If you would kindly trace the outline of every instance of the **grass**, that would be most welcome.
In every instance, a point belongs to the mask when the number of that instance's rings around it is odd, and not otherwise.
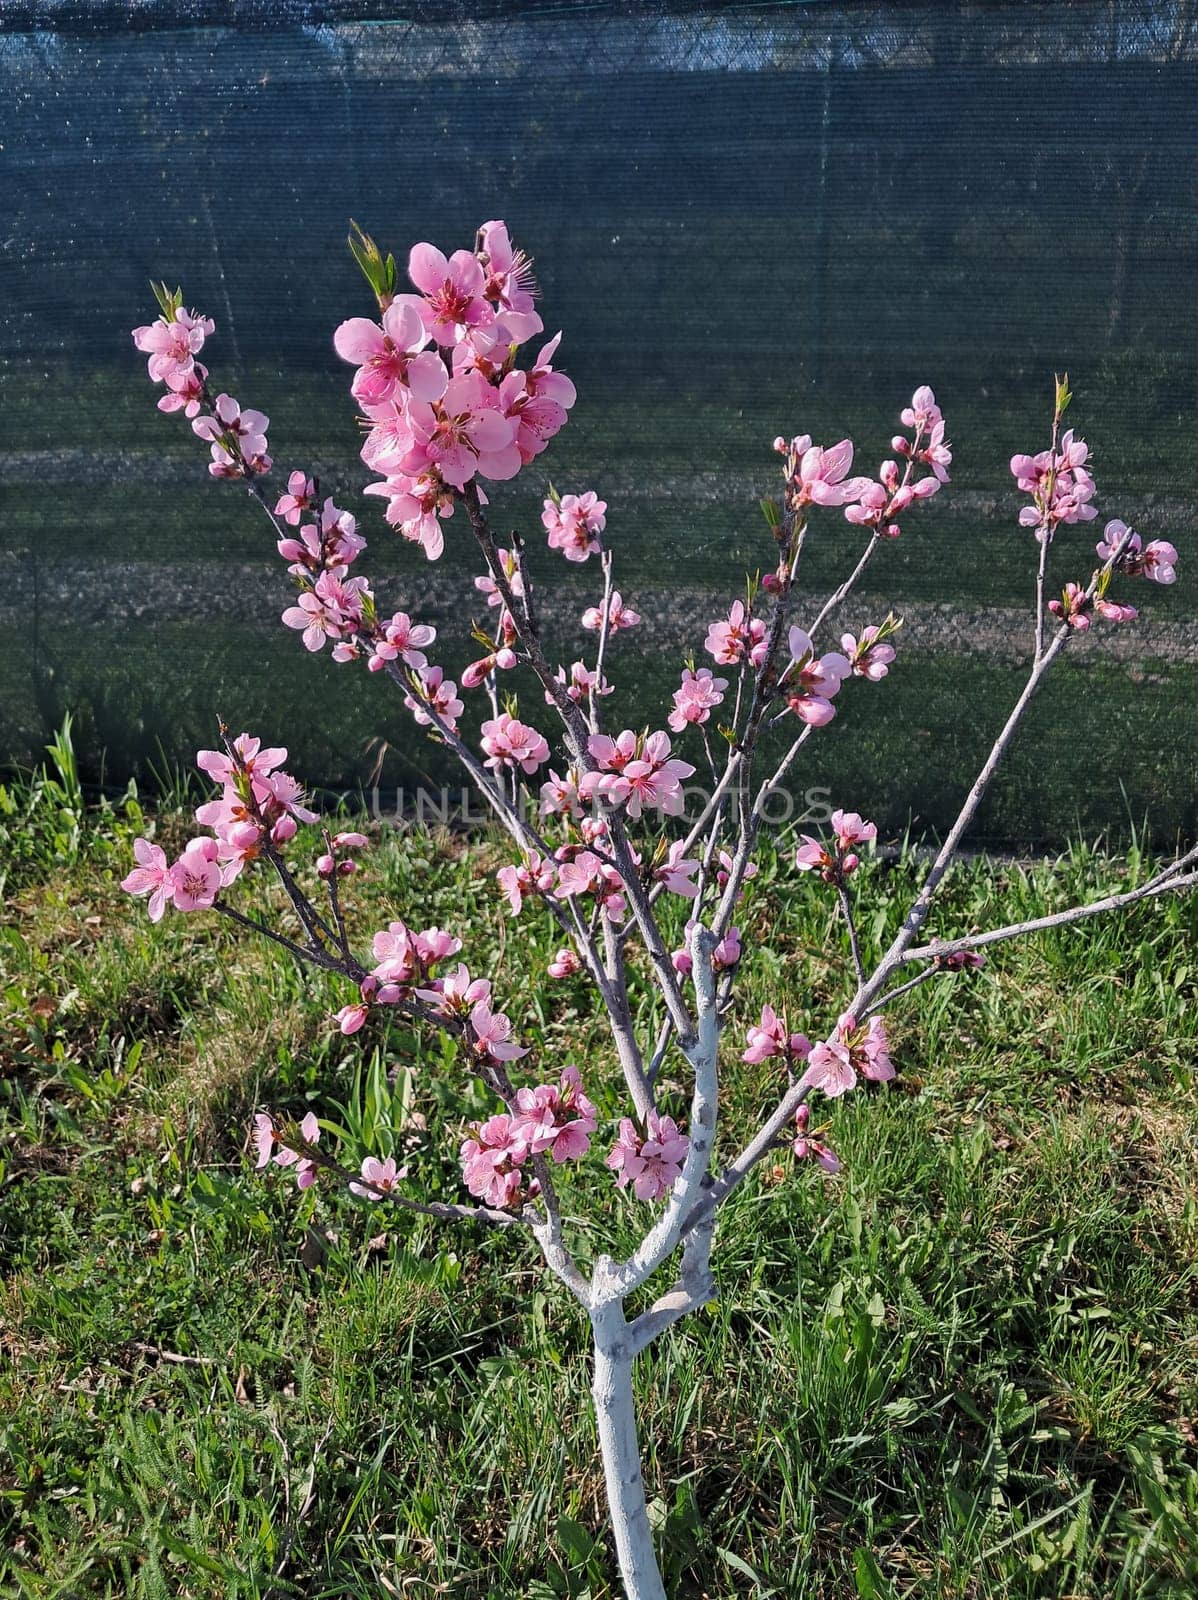
[[[366,1149],[402,1152],[419,1187],[454,1195],[456,1130],[484,1104],[440,1040],[392,1028],[345,1041],[326,1022],[344,994],[214,919],[174,917],[155,929],[117,887],[144,819],[137,797],[85,811],[66,739],[45,772],[0,796],[6,899],[0,936],[0,1524],[0,1592],[27,1600],[409,1596],[614,1598],[580,1319],[520,1239],[442,1230],[251,1172],[245,1126],[256,1105],[316,1111],[350,1163]],[[946,980],[897,1002],[893,1032],[902,1076],[888,1092],[850,1097],[829,1112],[844,1175],[768,1167],[726,1208],[717,1246],[718,1302],[657,1345],[638,1373],[651,1490],[670,1592],[681,1597],[784,1596],[800,1600],[1189,1597],[1198,1583],[1198,1172],[1195,1167],[1198,903],[1167,902],[1000,950],[977,979]],[[352,901],[359,933],[398,913],[462,932],[472,968],[492,972],[537,1060],[578,1059],[607,1120],[618,1113],[601,1026],[585,987],[539,980],[556,938],[535,914],[513,927],[497,910],[488,880],[505,851],[491,836],[380,832]],[[740,1067],[732,1044],[765,998],[785,997],[796,1023],[825,1026],[838,1010],[837,935],[820,888],[769,858],[744,908],[750,963],[726,1053],[729,1143],[776,1092],[767,1067]],[[1055,905],[1150,868],[1081,848],[1033,865],[980,859],[959,868],[937,923],[944,934]],[[566,1204],[601,1216],[575,1239],[581,1254],[628,1244],[639,1216],[593,1159],[578,1172]],[[864,940],[872,950],[894,926],[919,867],[899,849],[863,870]],[[163,809],[152,824],[168,846],[186,835],[186,818]]]

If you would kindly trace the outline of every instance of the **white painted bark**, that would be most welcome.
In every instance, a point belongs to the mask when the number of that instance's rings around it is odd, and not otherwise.
[[[594,1360],[592,1393],[616,1550],[626,1600],[666,1600],[666,1593],[655,1555],[648,1514],[636,1422],[632,1382],[634,1348],[620,1302],[613,1301],[592,1310]]]

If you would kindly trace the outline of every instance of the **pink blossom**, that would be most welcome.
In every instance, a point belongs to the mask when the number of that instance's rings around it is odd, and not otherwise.
[[[453,680],[445,679],[442,667],[415,668],[411,678],[412,692],[404,695],[405,704],[420,725],[432,725],[434,713],[451,731],[456,730],[456,720],[463,710],[463,702],[457,698],[457,685]]]
[[[583,799],[599,798],[612,806],[627,805],[628,815],[634,819],[639,817],[644,807],[659,809],[666,815],[679,815],[684,805],[683,781],[695,772],[693,765],[670,756],[670,739],[664,732],[654,732],[640,739],[630,730],[625,730],[616,741],[602,734],[589,737],[588,749],[599,770],[584,774],[579,787]]]
[[[224,751],[201,750],[197,753],[196,766],[216,782],[226,786],[233,784],[237,772],[243,772],[256,782],[262,782],[287,759],[287,747],[263,747],[259,738],[242,733],[231,742],[232,756]]]
[[[163,850],[146,839],[136,839],[133,846],[134,855],[138,864],[121,882],[122,890],[137,896],[149,895],[148,909],[150,920],[155,923],[163,917],[167,901],[173,897],[174,883]]]
[[[552,497],[544,500],[542,522],[548,533],[548,548],[560,550],[569,561],[584,562],[592,554],[600,554],[602,547],[599,535],[604,531],[607,503],[599,499],[593,490],[578,496],[569,494],[556,501]]]
[[[743,956],[740,930],[733,925],[719,941],[713,950],[711,959],[713,971],[718,972],[736,967]],[[692,921],[687,923],[684,932],[684,945],[672,953],[671,960],[676,970],[684,976],[691,976],[693,969],[693,959],[690,952],[690,942],[696,924]]]
[[[223,392],[217,397],[214,408],[215,414],[198,417],[192,423],[193,432],[210,443],[220,443],[230,438],[234,440],[245,458],[264,457],[267,447],[266,435],[270,420],[262,413],[253,409],[242,411],[237,400]]]
[[[1126,538],[1123,551],[1115,565],[1115,570],[1129,576],[1142,576],[1165,585],[1172,584],[1176,579],[1177,549],[1166,541],[1153,541],[1143,547],[1141,537],[1120,520],[1116,519],[1108,523],[1104,531],[1104,539],[1096,547],[1097,553],[1103,561],[1110,560]]]
[[[529,1154],[528,1149],[516,1131],[514,1119],[506,1112],[491,1117],[473,1128],[473,1136],[464,1141],[460,1149],[464,1183],[470,1192],[489,1206],[499,1209],[514,1209],[519,1203],[522,1179],[519,1167]]]
[[[874,842],[877,837],[877,828],[874,823],[865,821],[860,814],[837,809],[832,814],[830,821],[840,851],[845,854],[855,845]]]
[[[945,436],[945,423],[939,420],[931,428],[927,444],[915,450],[915,458],[930,466],[935,477],[940,484],[950,482],[947,468],[953,463],[952,446]]]
[[[205,339],[215,331],[215,321],[179,306],[170,320],[161,315],[153,324],[132,329],[134,345],[149,357],[147,365],[150,378],[156,382],[169,382],[172,378],[189,375],[193,371],[195,357],[202,350]]]
[[[612,635],[639,624],[642,616],[626,605],[619,591],[612,591],[608,612],[608,634]],[[584,611],[581,620],[582,627],[587,630],[597,632],[601,631],[603,623],[603,611],[601,607],[591,607]]]
[[[813,1046],[809,1055],[807,1068],[801,1080],[804,1086],[821,1090],[829,1098],[837,1097],[854,1087],[857,1079],[848,1048],[838,1041],[819,1042]]]
[[[216,839],[202,837],[191,840],[170,870],[169,875],[174,905],[179,911],[206,910],[211,908],[221,887],[221,870],[217,859],[218,847]]]
[[[1137,620],[1138,612],[1136,608],[1130,605],[1118,603],[1104,597],[1097,597],[1094,603],[1096,611],[1105,619],[1114,623],[1119,624]]]
[[[670,727],[679,734],[690,724],[704,724],[709,720],[712,709],[722,703],[728,683],[726,679],[714,677],[710,669],[701,668],[696,671],[684,668],[679,689],[674,692],[674,709],[667,718]]]
[[[810,725],[823,726],[832,720],[836,713],[831,701],[839,692],[843,678],[850,674],[850,664],[844,655],[835,651],[816,658],[809,636],[799,627],[791,627],[788,638],[791,662],[783,680],[789,709]]]
[[[518,1059],[528,1053],[528,1047],[522,1047],[510,1042],[511,1023],[507,1016],[500,1012],[493,1012],[488,1001],[478,1001],[469,1013],[469,1022],[474,1035],[473,1048],[476,1054],[484,1055],[494,1060],[503,1061]]]
[[[303,644],[310,651],[320,651],[326,639],[338,640],[347,634],[352,634],[362,623],[364,602],[371,597],[365,578],[340,579],[333,572],[327,570],[320,573],[311,590],[300,595],[296,605],[285,610],[281,618],[285,626],[302,631]]]
[[[733,871],[735,864],[733,857],[726,849],[720,849],[718,857],[719,864],[716,873],[717,884],[722,889],[726,888]],[[737,900],[744,898],[747,883],[758,875],[760,867],[754,862],[750,861],[745,863],[741,878],[741,885],[737,894]]]
[[[514,439],[516,429],[500,408],[497,391],[476,371],[453,377],[439,406],[411,400],[405,410],[412,446],[399,464],[401,472],[414,477],[434,469],[444,482],[460,490],[477,474],[500,481],[514,477],[522,464]]]
[[[654,879],[663,885],[667,892],[693,899],[698,895],[698,886],[694,878],[701,864],[697,857],[684,857],[685,841],[677,840],[671,844],[664,862],[654,869]]]
[[[334,334],[334,347],[338,355],[358,368],[350,390],[363,405],[378,405],[406,395],[427,403],[441,400],[450,378],[443,361],[435,352],[425,351],[429,336],[414,297],[400,296],[382,314],[381,325],[359,316],[341,323]]]
[[[581,814],[582,806],[576,769],[570,768],[564,778],[551,768],[549,780],[542,784],[540,792],[540,811],[544,816],[561,815],[577,818]]]
[[[748,617],[744,602],[734,601],[727,620],[718,620],[710,624],[704,647],[719,665],[736,665],[747,657],[754,667],[760,666],[768,648],[766,624],[760,620]]]
[[[411,248],[408,266],[409,276],[423,298],[411,300],[430,335],[442,346],[452,346],[476,328],[487,328],[495,319],[495,313],[484,297],[486,282],[482,266],[471,252],[459,249],[448,258],[432,244],[422,243]],[[397,304],[410,298],[397,296]]]
[[[804,436],[792,442],[792,453],[788,457],[788,474],[791,504],[795,510],[810,504],[825,506],[841,506],[857,498],[861,485],[865,480],[847,478],[854,455],[852,442],[847,438],[828,448],[812,445]]]
[[[360,1174],[365,1183],[353,1183],[349,1185],[350,1192],[359,1197],[376,1202],[394,1192],[406,1174],[407,1169],[398,1169],[393,1156],[383,1160],[368,1155],[361,1163]]]
[[[580,1075],[577,1068],[569,1066],[561,1073],[560,1086],[542,1085],[535,1088],[521,1088],[516,1095],[517,1113],[510,1132],[533,1154],[549,1153],[556,1164],[581,1158],[589,1148],[589,1137],[596,1129],[595,1108],[582,1091]]]
[[[179,370],[171,373],[164,380],[167,392],[157,401],[157,408],[164,413],[172,413],[182,410],[188,421],[199,415],[205,400],[208,371],[201,363],[196,362],[190,371]]]
[[[878,642],[882,631],[878,626],[870,625],[863,628],[859,639],[849,632],[841,636],[841,648],[848,660],[852,674],[877,682],[885,677],[896,656],[894,648],[887,643]]]
[[[1091,599],[1078,584],[1070,582],[1066,584],[1060,599],[1053,599],[1048,602],[1048,610],[1068,627],[1080,632],[1089,629],[1091,620],[1089,614]]]
[[[985,964],[986,958],[983,953],[967,950],[962,950],[935,957],[935,966],[948,971],[959,971],[969,969],[981,969]],[[933,946],[940,940],[932,939]]]
[[[262,1170],[273,1160],[283,1165],[288,1164],[286,1161],[278,1162],[278,1154],[282,1148],[281,1139],[268,1112],[255,1113],[253,1139],[257,1153],[256,1170]]]
[[[797,1109],[795,1119],[796,1133],[793,1144],[793,1150],[796,1158],[804,1159],[809,1155],[814,1157],[822,1168],[831,1174],[837,1174],[841,1168],[840,1160],[829,1147],[811,1137],[808,1132],[810,1113],[810,1106],[805,1101]]]
[[[565,668],[559,667],[555,675],[556,681],[563,686],[567,698],[576,703],[587,700],[592,692],[597,698],[609,696],[615,689],[604,676],[600,678],[581,661],[575,661],[570,667],[568,676]],[[557,704],[553,696],[546,690],[545,695],[546,704]]]
[[[486,275],[482,292],[485,299],[495,304],[502,320],[505,336],[510,342],[521,343],[542,330],[543,324],[532,308],[537,289],[532,273],[532,261],[524,252],[513,248],[505,222],[496,220],[484,223],[479,231],[480,261]]]
[[[557,891],[562,898],[570,898],[576,895],[593,893],[612,918],[622,917],[624,906],[621,880],[617,870],[592,851],[569,846],[558,852],[559,861]]]
[[[508,899],[513,915],[519,915],[522,909],[524,897],[541,895],[552,891],[557,875],[557,863],[547,860],[536,852],[527,852],[521,863],[505,866],[498,871],[497,879]]]
[[[562,947],[557,950],[547,969],[548,975],[556,979],[564,979],[577,975],[581,970],[581,962],[574,950],[569,947]]]
[[[345,1005],[334,1015],[339,1031],[346,1036],[351,1036],[363,1027],[369,1014],[369,1004],[362,1002]]]
[[[1020,490],[1032,496],[1033,503],[1019,513],[1020,526],[1035,528],[1038,540],[1050,539],[1057,526],[1091,520],[1098,514],[1092,500],[1095,490],[1094,481],[1086,466],[1089,454],[1088,447],[1069,430],[1060,439],[1057,451],[1047,450],[1033,456],[1018,454],[1011,458],[1010,467]]]
[[[799,871],[817,871],[825,882],[832,883],[836,881],[838,872],[838,862],[836,856],[832,854],[820,840],[810,835],[802,835],[802,841],[795,852],[795,865]]]
[[[481,730],[481,745],[487,756],[486,765],[496,770],[505,767],[518,767],[527,775],[531,775],[549,758],[549,745],[541,734],[504,711],[496,718],[483,722]]]
[[[291,575],[303,579],[312,577],[327,569],[338,579],[345,577],[348,568],[366,546],[366,540],[356,533],[356,520],[352,514],[336,507],[331,498],[326,498],[318,524],[309,523],[299,528],[297,536],[280,539],[276,546],[280,555],[291,563],[288,570]]]
[[[315,484],[313,479],[300,470],[296,470],[289,475],[287,492],[279,498],[274,509],[275,515],[283,518],[289,525],[297,526],[303,514],[311,509],[315,494]]]
[[[779,1056],[806,1060],[811,1050],[810,1041],[802,1033],[788,1033],[784,1022],[768,1004],[763,1006],[759,1025],[749,1027],[747,1037],[747,1048],[741,1057],[744,1062],[754,1064]]]
[[[272,772],[263,782],[264,792],[263,796],[264,808],[270,820],[283,813],[301,822],[311,823],[318,820],[317,814],[303,804],[304,790],[297,780],[286,772]]]
[[[621,1119],[617,1140],[605,1163],[617,1173],[617,1186],[622,1188],[631,1183],[637,1198],[643,1201],[659,1200],[669,1194],[680,1176],[689,1148],[689,1138],[680,1132],[673,1118],[660,1115],[650,1108],[646,1118],[645,1131],[641,1132],[630,1119]]]
[[[871,1081],[883,1082],[892,1080],[896,1074],[889,1052],[887,1039],[883,1020],[876,1015],[869,1020],[865,1036],[859,1046],[862,1058],[859,1067],[862,1076]]]
[[[942,412],[936,401],[934,391],[928,385],[922,385],[914,391],[910,405],[901,412],[901,421],[906,427],[915,428],[921,432],[927,432],[942,422]]]
[[[453,492],[434,469],[414,474],[390,473],[384,481],[367,485],[364,493],[387,497],[386,520],[398,528],[402,536],[412,542],[420,544],[429,560],[439,559],[444,547],[444,536],[440,524],[454,514]]]
[[[460,962],[452,971],[437,979],[431,987],[416,989],[416,996],[444,1017],[464,1017],[480,1002],[490,1003],[491,985],[488,979],[473,979],[465,965]]]

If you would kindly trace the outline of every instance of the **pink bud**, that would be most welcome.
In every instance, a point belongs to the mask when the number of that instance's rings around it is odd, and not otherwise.
[[[346,1005],[335,1015],[341,1034],[348,1036],[353,1034],[360,1030],[365,1023],[368,1013],[368,1006],[364,1004]]]
[[[326,878],[330,877],[334,872],[336,865],[334,858],[331,854],[326,853],[318,857],[316,864],[319,875]]]
[[[296,834],[298,827],[296,819],[288,814],[284,814],[274,825],[271,830],[271,837],[274,844],[280,845],[290,841]]]
[[[489,675],[496,665],[496,655],[491,655],[480,659],[468,665],[461,673],[460,681],[463,688],[472,689],[479,687]]]

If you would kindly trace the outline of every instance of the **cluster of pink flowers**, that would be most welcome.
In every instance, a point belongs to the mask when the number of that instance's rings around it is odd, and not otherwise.
[[[717,972],[728,970],[737,966],[741,960],[742,948],[740,932],[737,927],[731,926],[717,944],[712,953],[712,969]],[[681,974],[689,977],[693,970],[693,960],[690,950],[690,939],[696,925],[693,921],[686,923],[684,931],[684,944],[671,955],[673,967]]]
[[[689,1148],[689,1138],[678,1129],[673,1117],[661,1116],[653,1109],[648,1111],[643,1128],[627,1118],[621,1120],[617,1140],[605,1163],[617,1173],[617,1187],[623,1188],[630,1184],[637,1198],[643,1201],[656,1201],[668,1195],[680,1176]]]
[[[894,1078],[895,1072],[889,1053],[885,1029],[882,1019],[874,1015],[864,1026],[859,1026],[856,1017],[846,1013],[839,1019],[834,1037],[811,1046],[801,1083],[806,1087],[818,1089],[829,1098],[838,1097],[854,1087],[859,1076],[869,1081],[884,1082]]]
[[[841,1168],[841,1162],[834,1152],[824,1143],[812,1136],[809,1130],[810,1106],[804,1101],[798,1108],[795,1115],[795,1136],[793,1142],[793,1151],[796,1158],[801,1159],[812,1156],[824,1170],[831,1174],[837,1174]]]
[[[416,934],[400,919],[373,935],[372,949],[377,964],[359,984],[360,1001],[341,1007],[334,1019],[343,1035],[352,1035],[362,1028],[372,1006],[392,1006],[411,998],[421,986],[431,983],[436,965],[461,951],[461,940],[434,926]]]
[[[262,748],[260,740],[241,733],[227,752],[199,751],[196,766],[222,786],[221,798],[199,805],[195,818],[213,834],[192,839],[175,862],[169,865],[162,848],[144,839],[134,842],[136,866],[121,883],[128,893],[149,897],[150,920],[159,921],[169,903],[182,912],[211,909],[221,889],[233,883],[247,864],[258,858],[265,840],[278,849],[295,836],[299,822],[314,822],[317,815],[303,804],[303,790],[296,780],[280,768],[288,753],[283,747]]]
[[[579,796],[585,803],[597,799],[613,807],[625,806],[630,818],[639,818],[643,808],[657,809],[666,815],[680,815],[684,805],[683,781],[694,774],[694,766],[670,755],[671,743],[668,735],[661,731],[639,736],[629,729],[614,738],[600,734],[589,736],[588,750],[597,768],[582,775],[578,785]]]
[[[557,878],[557,864],[535,852],[526,852],[521,862],[503,867],[497,873],[497,881],[507,897],[513,915],[520,915],[525,897],[536,897],[552,891]]]
[[[850,633],[841,635],[841,648],[848,661],[852,674],[874,682],[882,681],[896,657],[895,649],[884,641],[896,623],[864,626],[859,638]]]
[[[267,473],[273,464],[267,450],[267,431],[270,419],[255,409],[243,410],[237,400],[222,392],[215,400],[212,412],[197,415],[191,423],[196,435],[210,444],[210,475],[221,478],[238,478]]]
[[[256,1169],[261,1170],[272,1162],[281,1167],[295,1166],[297,1186],[301,1190],[311,1187],[316,1179],[317,1168],[315,1163],[285,1145],[270,1115],[264,1112],[255,1115],[253,1138],[257,1153]],[[304,1117],[300,1125],[301,1136],[307,1145],[314,1146],[319,1143],[320,1129],[315,1113],[309,1112]]]
[[[809,1039],[801,1032],[788,1032],[784,1018],[780,1017],[769,1004],[763,1006],[759,1024],[748,1027],[747,1046],[741,1057],[745,1063],[755,1064],[780,1056],[789,1063],[808,1058],[812,1048]]]
[[[788,440],[780,436],[774,440],[774,449],[785,458],[785,472],[788,488],[788,502],[793,510],[798,511],[812,504],[827,507],[841,507],[857,499],[868,479],[847,477],[853,462],[854,448],[851,440],[847,438],[828,448],[815,445],[809,435],[799,435]]]
[[[896,434],[890,445],[904,465],[891,458],[882,463],[876,480],[863,476],[850,477],[855,448],[849,438],[827,448],[813,444],[809,435],[775,439],[774,447],[784,458],[788,506],[798,514],[810,505],[843,508],[847,521],[869,528],[878,536],[896,538],[902,530],[897,519],[913,504],[931,497],[949,480],[948,469],[952,461],[952,449],[946,437],[946,424],[931,388],[920,385],[900,417],[903,425],[913,430],[912,437]],[[924,476],[915,475],[921,466],[929,469]]]
[[[821,656],[816,655],[810,636],[796,625],[789,630],[788,639],[790,662],[781,682],[788,709],[810,726],[822,727],[835,718],[836,710],[831,701],[839,692],[844,678],[852,673],[849,660],[839,652],[828,652]]]
[[[1086,465],[1089,458],[1089,447],[1069,429],[1061,436],[1056,450],[1048,449],[1035,455],[1017,454],[1011,458],[1010,468],[1020,490],[1032,497],[1032,504],[1020,510],[1019,521],[1021,526],[1035,529],[1039,541],[1051,540],[1057,526],[1093,520],[1098,513],[1093,503],[1095,483]]]
[[[569,1065],[561,1074],[559,1085],[546,1084],[518,1090],[513,1111],[497,1114],[474,1126],[459,1150],[464,1182],[470,1193],[496,1209],[514,1209],[537,1192],[535,1179],[526,1186],[522,1166],[531,1156],[546,1154],[557,1164],[579,1159],[587,1153],[597,1123],[595,1108],[583,1092],[578,1069]]]
[[[680,687],[673,694],[674,708],[667,718],[669,726],[677,733],[683,732],[688,725],[704,724],[709,720],[712,709],[722,703],[729,682],[723,678],[715,678],[709,668],[689,669],[683,669]]]
[[[1106,620],[1117,624],[1136,620],[1139,611],[1133,606],[1112,600],[1109,596],[1100,592],[1092,596],[1077,583],[1069,582],[1064,587],[1060,596],[1048,601],[1048,611],[1068,627],[1079,632],[1087,631],[1091,624],[1090,610],[1095,611]]]
[[[576,703],[587,700],[592,693],[598,698],[608,697],[615,689],[603,675],[589,669],[583,661],[574,661],[568,670],[559,666],[555,675],[557,682],[561,684],[568,699]],[[552,705],[556,703],[553,696],[546,690],[545,699],[547,704]]]
[[[163,412],[183,411],[197,436],[210,444],[210,474],[220,478],[240,478],[268,473],[272,465],[267,442],[268,417],[253,409],[243,410],[237,400],[223,392],[212,402],[206,386],[207,370],[196,358],[215,329],[214,320],[183,308],[177,294],[171,296],[160,286],[155,290],[163,313],[154,323],[132,329],[133,344],[147,355],[150,380],[165,385],[167,392],[157,403]]]
[[[518,768],[530,777],[549,757],[549,745],[542,735],[504,710],[496,718],[483,722],[481,732],[481,744],[486,756],[486,765],[497,771],[503,767]]]
[[[453,512],[454,500],[476,477],[506,481],[535,458],[565,423],[577,394],[571,381],[551,365],[561,335],[548,342],[526,370],[515,365],[515,349],[544,329],[532,303],[535,292],[529,259],[513,248],[504,222],[492,220],[480,228],[476,250],[458,250],[448,257],[430,243],[417,244],[410,253],[407,272],[416,292],[394,295],[383,311],[380,324],[359,316],[340,324],[333,341],[338,354],[357,368],[351,389],[371,427],[361,456],[382,479],[368,490],[387,498],[387,519],[435,560],[443,549],[442,521]]]
[[[738,600],[732,604],[728,618],[714,621],[709,626],[704,648],[719,665],[737,665],[747,659],[754,668],[759,667],[765,659],[768,647],[766,624],[749,613],[744,602]]]
[[[465,707],[458,695],[456,682],[445,677],[443,669],[439,666],[415,666],[408,676],[408,688],[403,701],[419,725],[432,726],[436,717],[451,733],[457,730],[457,720]]]
[[[158,409],[168,413],[183,409],[189,419],[198,415],[208,370],[196,360],[206,340],[215,330],[214,320],[188,310],[178,303],[178,296],[164,296],[159,290],[159,298],[164,313],[152,324],[132,329],[132,338],[137,349],[147,354],[149,378],[154,382],[165,384],[167,392],[158,402]]]
[[[1168,586],[1176,580],[1177,550],[1171,543],[1159,539],[1144,545],[1139,535],[1120,520],[1114,519],[1106,524],[1103,540],[1096,545],[1096,552],[1103,561],[1109,560],[1127,539],[1122,552],[1115,564],[1114,570],[1127,576],[1142,577]]]
[[[838,808],[830,818],[833,835],[832,849],[811,835],[803,835],[795,856],[795,866],[801,871],[816,871],[826,884],[841,884],[856,870],[860,859],[855,847],[876,841],[877,829],[875,823],[864,821],[859,813],[847,813]]]
[[[641,621],[641,615],[625,603],[619,590],[613,590],[606,613],[608,634],[612,635],[638,625]],[[582,614],[581,625],[585,630],[598,633],[602,630],[605,612],[601,606],[587,608]]]
[[[566,844],[556,852],[558,861],[557,894],[562,898],[592,896],[597,906],[612,923],[622,922],[626,908],[623,880],[615,866],[592,850]]]
[[[542,522],[547,531],[549,548],[561,551],[568,561],[581,562],[602,551],[600,536],[605,528],[607,503],[599,499],[593,490],[580,495],[550,496],[544,500]]]

